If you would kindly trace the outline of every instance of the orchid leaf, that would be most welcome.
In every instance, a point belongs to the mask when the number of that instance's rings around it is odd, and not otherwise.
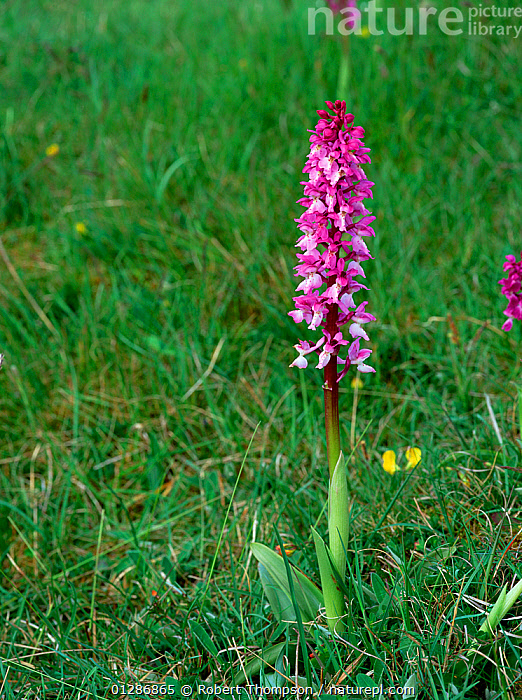
[[[264,572],[260,574],[263,587],[276,617],[280,614],[289,614],[288,622],[296,619],[285,563],[282,557],[270,548],[260,543],[251,543],[251,550],[261,567],[264,567]],[[324,604],[323,596],[319,588],[307,577],[291,564],[292,571],[295,600],[304,621],[312,621],[317,615],[319,610]]]
[[[272,612],[279,621],[296,619],[296,614],[290,597],[276,582],[267,569],[263,564],[259,563],[258,568],[259,576],[266,596],[269,602]]]
[[[337,583],[331,555],[328,550],[326,545],[321,537],[316,530],[312,528],[312,533],[314,540],[319,566],[327,619],[330,630],[341,633],[344,628],[341,617],[344,613],[345,608],[344,601],[344,596]]]
[[[343,581],[346,569],[346,549],[349,537],[349,500],[347,476],[344,455],[341,451],[330,482],[328,503],[329,515],[328,519],[329,533],[329,545],[332,559]]]

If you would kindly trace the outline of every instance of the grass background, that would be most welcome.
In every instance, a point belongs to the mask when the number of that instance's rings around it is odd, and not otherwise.
[[[3,429],[0,459],[0,692],[6,698],[110,697],[110,682],[171,677],[231,682],[252,653],[289,636],[272,622],[247,546],[252,539],[275,545],[274,526],[299,548],[300,566],[318,580],[309,527],[319,516],[327,493],[320,372],[289,369],[295,341],[308,333],[287,316],[293,302],[296,227],[309,134],[325,99],[336,99],[340,38],[307,34],[307,3],[297,2],[288,10],[275,0],[235,2],[14,0],[0,5],[0,348],[6,355],[0,378],[0,417]],[[502,587],[522,576],[517,540],[504,552],[520,528],[521,456],[515,400],[520,374],[520,324],[508,334],[501,332],[505,304],[498,285],[505,254],[521,252],[520,42],[507,37],[446,36],[431,24],[427,36],[352,37],[348,104],[371,149],[376,237],[366,269],[375,375],[364,375],[356,410],[349,377],[341,394],[341,440],[348,451],[351,433],[363,440],[350,463],[352,514],[351,639],[330,652],[329,664],[347,684],[363,673],[399,685],[414,671],[425,697],[520,697],[520,604],[486,656],[464,678],[457,677],[457,660]],[[378,575],[397,594],[377,632],[367,617],[360,591]],[[380,456],[388,448],[400,454],[410,444],[422,449],[423,461],[414,473],[385,474]],[[433,580],[418,563],[441,544],[456,548]],[[488,393],[503,441],[499,446],[484,394]],[[58,155],[46,158],[45,149],[56,142]]]

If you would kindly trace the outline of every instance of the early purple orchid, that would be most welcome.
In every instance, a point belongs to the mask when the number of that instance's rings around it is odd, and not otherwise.
[[[296,245],[305,252],[296,254],[300,264],[295,267],[296,275],[304,278],[295,290],[304,294],[294,298],[297,309],[288,313],[298,323],[305,321],[311,331],[322,326],[324,338],[314,345],[302,340],[295,347],[300,355],[290,366],[307,367],[306,355],[316,352],[319,356],[318,369],[326,368],[331,359],[336,383],[344,376],[352,363],[361,372],[376,371],[361,361],[371,355],[371,350],[359,350],[359,339],[370,340],[362,325],[376,318],[365,311],[367,300],[354,307],[353,294],[368,287],[354,280],[356,276],[365,277],[361,262],[372,258],[362,237],[375,235],[370,225],[374,218],[362,203],[362,199],[373,196],[371,190],[373,183],[367,180],[361,165],[371,161],[362,139],[365,130],[353,125],[353,115],[346,113],[346,102],[326,103],[335,115],[323,110],[318,111],[320,119],[310,139],[312,145],[304,172],[309,174],[310,182],[304,182],[304,197],[298,202],[307,208],[303,215],[296,220],[302,233]],[[349,324],[349,334],[354,339],[345,359],[338,358],[338,352],[349,342],[343,337],[341,326]],[[341,373],[337,375],[337,364],[345,365]],[[326,382],[331,382],[332,377],[326,377]],[[322,253],[317,246],[324,246]],[[326,288],[319,292],[325,283]]]
[[[521,253],[521,260],[517,263],[515,255],[506,255],[506,261],[503,266],[504,271],[508,273],[508,278],[499,280],[499,282],[502,286],[502,293],[508,298],[508,305],[504,312],[508,318],[503,324],[502,328],[505,332],[511,330],[514,318],[522,321],[522,251]]]
[[[353,364],[362,373],[375,372],[373,368],[365,363],[371,353],[371,349],[359,347],[361,340],[370,341],[363,324],[376,319],[365,310],[367,300],[356,305],[352,295],[369,288],[354,279],[358,276],[365,277],[361,263],[372,258],[363,238],[375,235],[371,224],[375,218],[364,206],[363,200],[372,195],[373,182],[367,180],[362,166],[370,162],[369,151],[363,144],[364,128],[353,125],[354,115],[346,113],[346,101],[325,102],[334,115],[325,110],[318,110],[319,120],[310,138],[311,148],[304,171],[310,178],[304,184],[304,197],[298,201],[307,209],[296,221],[302,234],[295,245],[303,252],[297,253],[298,263],[295,276],[303,278],[295,290],[302,295],[294,297],[295,309],[288,313],[296,323],[305,322],[310,330],[322,329],[322,337],[315,344],[302,339],[295,347],[299,356],[289,365],[303,369],[308,366],[307,356],[316,353],[319,357],[316,367],[324,370],[325,420],[329,472],[332,479],[340,457],[340,442],[338,396],[338,384]],[[349,340],[343,336],[342,327],[348,324]],[[345,358],[339,354],[344,346],[348,346]]]
[[[370,162],[369,151],[363,144],[364,129],[353,125],[354,116],[346,113],[346,101],[325,102],[330,111],[318,110],[319,120],[309,139],[311,146],[304,172],[308,174],[308,181],[304,183],[304,197],[298,201],[307,209],[296,221],[301,233],[296,245],[299,250],[295,276],[302,278],[297,287],[298,296],[294,297],[295,307],[289,314],[297,324],[305,322],[310,330],[322,329],[321,336],[315,343],[302,339],[295,347],[299,356],[290,365],[304,370],[308,365],[307,356],[318,354],[317,368],[324,370],[325,427],[329,478],[328,503],[329,549],[317,531],[312,529],[318,559],[328,625],[331,630],[340,633],[344,628],[345,601],[343,591],[336,581],[344,578],[346,567],[346,553],[350,531],[349,512],[349,494],[346,467],[340,444],[339,403],[339,382],[352,366],[364,373],[376,371],[365,362],[371,354],[371,348],[361,348],[361,340],[370,341],[364,325],[376,318],[365,310],[368,301],[354,302],[353,295],[368,288],[355,279],[365,276],[362,264],[372,258],[363,238],[374,235],[371,224],[375,219],[362,203],[364,199],[372,196],[373,182],[367,180],[362,166]],[[342,328],[347,325],[349,337],[344,337]]]

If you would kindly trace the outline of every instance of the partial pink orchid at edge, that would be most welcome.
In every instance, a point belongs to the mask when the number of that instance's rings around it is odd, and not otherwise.
[[[335,14],[344,14],[342,10],[346,10],[349,8],[356,8],[357,4],[357,0],[326,0],[327,4],[331,11]],[[347,26],[351,29],[355,25],[355,21],[353,17],[349,17],[347,20]]]
[[[521,254],[521,259],[518,263],[514,255],[506,255],[506,261],[503,266],[504,272],[508,272],[508,277],[497,282],[502,285],[502,293],[508,298],[508,305],[504,312],[508,318],[503,324],[502,328],[505,332],[511,330],[513,323],[513,319],[522,320],[522,251]]]

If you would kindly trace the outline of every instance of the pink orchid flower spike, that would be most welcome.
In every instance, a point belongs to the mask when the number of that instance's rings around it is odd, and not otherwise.
[[[366,179],[362,166],[371,161],[363,142],[364,129],[353,125],[353,115],[346,113],[346,102],[326,103],[333,115],[325,110],[318,111],[319,120],[310,138],[311,149],[303,172],[308,173],[310,181],[304,182],[304,197],[298,201],[307,209],[296,221],[301,234],[296,245],[304,252],[297,253],[296,276],[302,278],[295,291],[303,294],[294,298],[296,309],[288,313],[298,323],[305,321],[310,330],[322,329],[323,339],[314,345],[302,341],[296,347],[299,355],[291,365],[304,369],[309,364],[304,355],[316,351],[320,358],[316,368],[335,371],[334,380],[337,384],[353,364],[359,372],[375,372],[373,368],[364,362],[371,355],[371,349],[360,349],[360,340],[370,341],[364,325],[376,318],[365,310],[367,300],[355,305],[352,295],[368,288],[355,279],[366,276],[361,263],[372,258],[362,238],[375,235],[371,224],[374,218],[361,201],[372,196],[372,182]],[[344,358],[339,357],[339,351],[351,342],[343,337],[342,327],[347,325],[352,341]],[[326,383],[331,387],[333,377],[326,377]],[[337,364],[345,365],[337,375]]]

